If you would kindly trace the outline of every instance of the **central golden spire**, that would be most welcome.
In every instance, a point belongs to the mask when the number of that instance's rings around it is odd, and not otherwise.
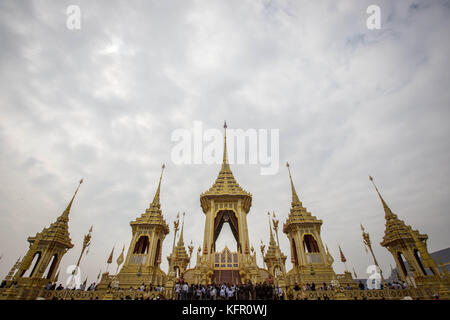
[[[225,120],[224,125],[224,140],[223,159],[221,169],[213,185],[205,192],[200,195],[200,199],[203,210],[207,210],[209,206],[209,199],[215,197],[233,196],[240,197],[244,198],[244,203],[245,210],[247,213],[251,205],[251,201],[252,197],[250,193],[241,188],[234,177],[229,165],[227,151],[227,135],[226,137],[227,125]]]
[[[291,186],[292,194],[292,206],[293,208],[298,206],[302,206],[302,205],[301,201],[300,201],[296,191],[295,187],[293,183],[293,181],[290,170],[290,166],[288,162],[287,161],[286,165],[288,169]]]
[[[227,144],[226,133],[227,125],[225,120],[224,122],[224,144],[223,159],[221,171],[230,170],[229,163],[228,164],[227,148]]]
[[[183,212],[183,217],[182,226],[178,242],[177,246],[183,246],[184,248],[184,241],[183,237],[184,227],[184,222],[185,212]]]
[[[161,173],[158,186],[153,200],[151,204],[151,207],[155,207],[160,208],[160,190],[163,173],[165,166],[163,163]]]

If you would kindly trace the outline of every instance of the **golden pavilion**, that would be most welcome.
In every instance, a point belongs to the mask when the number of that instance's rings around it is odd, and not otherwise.
[[[413,229],[393,213],[374,184],[385,214],[386,224],[385,234],[381,243],[392,255],[396,263],[400,280],[409,284],[408,288],[393,291],[385,286],[381,289],[371,290],[358,290],[358,284],[349,270],[337,275],[333,268],[334,260],[321,238],[322,221],[305,208],[296,191],[289,164],[287,166],[291,191],[291,208],[286,220],[282,226],[282,230],[289,240],[292,268],[288,271],[285,266],[287,255],[281,251],[278,238],[279,221],[274,214],[268,214],[269,242],[267,247],[261,243],[264,266],[257,266],[256,253],[250,241],[247,219],[252,205],[252,195],[238,184],[228,162],[226,133],[227,127],[225,122],[223,158],[221,168],[213,185],[200,195],[200,206],[205,216],[203,242],[193,257],[193,245],[186,247],[184,241],[184,214],[178,241],[176,239],[179,227],[179,218],[174,223],[173,251],[167,256],[168,271],[161,270],[163,243],[170,230],[161,209],[160,196],[164,164],[153,200],[145,211],[131,223],[131,238],[126,256],[121,257],[122,266],[115,275],[108,272],[101,274],[101,280],[95,291],[66,290],[48,290],[47,284],[58,280],[58,267],[65,253],[73,247],[69,232],[69,217],[71,208],[82,180],[78,186],[66,209],[49,227],[28,238],[29,248],[23,259],[19,259],[8,274],[0,291],[0,299],[123,299],[125,294],[138,298],[149,293],[144,291],[124,292],[118,288],[138,288],[142,283],[153,286],[150,293],[163,299],[174,298],[174,284],[181,281],[198,284],[224,283],[243,284],[269,283],[284,289],[284,299],[300,299],[299,292],[311,299],[317,299],[325,294],[332,299],[402,299],[406,297],[421,299],[433,299],[437,293],[441,299],[449,299],[450,278],[444,265],[440,269],[427,250],[427,235]],[[219,253],[216,249],[216,242],[224,223],[228,223],[237,245],[237,251],[232,251],[227,247]],[[294,289],[307,283],[332,283],[335,290],[321,291],[298,291]],[[363,231],[363,239],[373,256],[374,264],[379,266],[372,250],[369,234]],[[82,254],[90,241],[91,232],[85,236]]]

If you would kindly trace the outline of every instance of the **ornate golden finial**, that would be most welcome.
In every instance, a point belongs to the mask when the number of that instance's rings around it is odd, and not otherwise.
[[[368,248],[371,254],[374,261],[374,264],[378,267],[380,271],[381,279],[385,287],[386,287],[386,283],[382,274],[381,268],[380,268],[373,251],[372,249],[370,237],[369,233],[364,231],[364,228],[361,223],[361,228],[362,232],[363,242],[365,246],[366,251],[367,253],[367,248]]]
[[[173,223],[174,225],[174,233],[173,246],[173,250],[175,249],[175,245],[176,237],[179,226],[179,211],[177,214],[176,221],[175,219]]]
[[[178,243],[179,247],[180,245],[184,245],[183,237],[184,223],[185,212],[183,212],[183,218],[181,230],[179,239]]]
[[[385,211],[385,216],[386,218],[394,216],[394,215],[389,207],[384,200],[379,191],[373,180],[372,176],[369,175],[369,179],[372,183],[375,188],[376,191],[382,203],[384,211]]]
[[[188,246],[189,256],[191,257],[193,250],[194,246],[193,245],[192,239],[190,243]]]
[[[228,158],[227,153],[227,146],[226,135],[227,125],[225,120],[224,125],[224,143],[223,160],[222,167],[221,171],[224,171],[229,170]]]
[[[287,161],[286,165],[288,169],[291,186],[292,194],[292,205],[293,207],[299,205],[301,205],[301,203],[297,194],[294,186],[293,181],[290,170],[290,166],[288,162]]]
[[[364,228],[362,224],[361,223],[361,228],[362,232],[363,242],[367,247],[371,248],[371,242],[369,233],[366,233]]]
[[[263,256],[264,256],[265,246],[262,241],[263,240],[259,240],[261,241],[260,249]]]
[[[276,218],[275,212],[273,212],[273,216],[272,221],[274,227],[273,227],[275,231],[276,233],[278,229],[279,220],[277,219]]]
[[[175,233],[176,233],[179,227],[179,214],[178,212],[176,219],[176,221],[175,219],[173,223],[174,225]]]
[[[158,187],[151,205],[152,206],[160,207],[160,189],[163,173],[163,172],[165,168],[165,163],[164,165],[163,163],[158,186]]]
[[[76,196],[80,186],[83,182],[85,180],[81,179],[79,182],[79,183],[72,198],[67,207],[64,211],[61,216],[61,218],[68,219],[68,218],[70,211],[71,207]]]

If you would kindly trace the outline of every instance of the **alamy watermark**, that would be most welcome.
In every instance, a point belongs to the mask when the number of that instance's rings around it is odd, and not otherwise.
[[[66,288],[71,289],[79,289],[81,286],[81,268],[75,265],[69,265],[66,270],[66,274],[70,274],[66,280]]]
[[[377,5],[369,5],[366,10],[366,13],[370,15],[369,16],[366,21],[366,25],[369,30],[377,29],[381,29],[381,10],[379,6]]]
[[[279,129],[251,129],[246,130],[242,129],[227,129],[226,134],[227,152],[229,164],[243,164],[260,165],[260,175],[273,175],[277,173],[279,169]],[[192,130],[180,128],[173,131],[171,137],[171,141],[176,142],[171,151],[171,158],[173,163],[177,165],[186,164],[221,164],[223,159],[224,137],[224,131],[215,128],[211,129],[204,129],[202,121],[194,121]]]
[[[81,10],[79,6],[77,5],[69,5],[66,9],[66,13],[67,17],[66,22],[66,27],[70,30],[80,30],[81,28]]]
[[[368,277],[366,284],[367,285],[367,289],[381,289],[381,284],[382,280],[381,275],[381,270],[378,266],[374,265],[369,265],[366,270]]]

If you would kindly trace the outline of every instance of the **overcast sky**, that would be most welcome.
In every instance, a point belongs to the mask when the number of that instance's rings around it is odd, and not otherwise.
[[[260,239],[267,244],[269,236],[267,211],[275,211],[283,223],[289,213],[291,193],[285,162],[289,160],[296,188],[303,203],[312,214],[323,220],[322,237],[335,259],[334,268],[337,273],[345,269],[338,256],[338,242],[360,278],[372,261],[362,245],[360,223],[364,224],[374,243],[374,251],[386,275],[394,261],[386,249],[379,245],[384,233],[384,211],[367,175],[372,175],[385,199],[395,213],[408,224],[429,235],[428,246],[430,252],[449,247],[450,164],[450,67],[450,1],[241,1],[26,1],[0,0],[0,201],[0,277],[4,277],[18,257],[24,255],[29,247],[26,239],[50,224],[63,212],[81,177],[86,179],[71,210],[69,228],[74,247],[62,259],[60,281],[66,279],[65,268],[77,262],[84,234],[94,225],[91,249],[81,264],[83,276],[94,282],[100,269],[104,271],[111,248],[116,245],[114,261],[109,270],[115,272],[117,252],[131,240],[130,222],[143,213],[153,199],[162,163],[166,164],[161,193],[162,211],[171,229],[164,242],[162,268],[166,270],[173,239],[173,222],[178,212],[186,211],[185,244],[192,240],[197,248],[203,241],[204,216],[198,197],[213,184],[220,168],[217,164],[176,165],[171,158],[173,131],[180,128],[192,130],[194,121],[202,121],[204,128],[221,128],[225,119],[230,129],[280,129],[280,170],[275,176],[260,175],[260,165],[236,164],[231,167],[239,184],[254,196],[248,217],[249,235],[261,266]],[[68,30],[66,8],[72,4],[80,5],[82,18],[80,30]],[[381,7],[381,30],[368,30],[366,9],[372,3]],[[229,227],[224,227],[217,248],[235,247]],[[281,248],[288,256],[287,268],[291,268],[289,243],[286,236],[280,231]]]

